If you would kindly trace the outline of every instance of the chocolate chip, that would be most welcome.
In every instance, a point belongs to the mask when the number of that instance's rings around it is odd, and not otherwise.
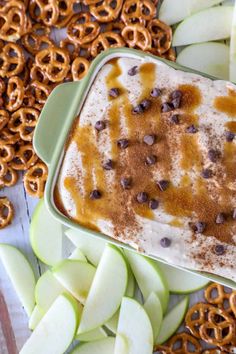
[[[130,177],[122,177],[120,181],[120,183],[124,190],[125,189],[129,189],[131,188],[132,180]]]
[[[118,147],[121,149],[126,149],[129,145],[129,141],[126,139],[119,139],[117,142]]]
[[[150,96],[153,97],[157,97],[161,96],[162,93],[160,89],[156,88],[153,88],[151,91]]]
[[[156,137],[156,136],[152,134],[153,135],[145,135],[143,139],[143,142],[148,145],[151,146],[155,143]]]
[[[181,98],[179,99],[181,99],[183,95],[183,94],[180,90],[176,90],[172,92],[171,95],[171,99]]]
[[[136,198],[138,202],[139,203],[146,203],[148,200],[148,196],[146,192],[141,192],[137,194]]]
[[[106,127],[106,125],[104,121],[99,120],[99,122],[98,120],[95,124],[95,128],[97,131],[101,131],[105,129]]]
[[[110,97],[116,98],[120,95],[120,91],[119,88],[111,88],[108,93]]]
[[[138,70],[138,66],[136,66],[132,67],[132,68],[128,70],[128,74],[129,76],[133,76],[137,74]]]
[[[174,109],[174,105],[173,107],[172,103],[166,102],[162,104],[161,107],[161,112],[165,113],[173,110]]]
[[[198,129],[193,125],[191,125],[186,128],[186,132],[189,133],[194,134],[198,132]]]
[[[181,98],[176,98],[171,101],[171,102],[175,109],[179,108],[181,103]]]
[[[103,165],[103,168],[106,170],[112,170],[114,168],[114,164],[112,160],[111,159],[107,160]]]
[[[176,114],[172,115],[171,119],[171,123],[178,125],[180,122],[179,118],[179,114]]]
[[[160,244],[163,248],[167,248],[170,247],[171,243],[171,240],[169,238],[165,237],[160,240]]]
[[[101,197],[102,196],[100,191],[98,190],[93,190],[90,194],[90,199],[95,200],[96,199],[100,199]]]
[[[219,213],[216,217],[216,221],[215,219],[216,224],[223,224],[225,222],[226,218],[224,213]]]
[[[151,199],[149,202],[149,204],[148,204],[150,209],[154,210],[158,208],[159,204],[159,201],[155,199]]]
[[[210,160],[210,161],[215,163],[220,158],[221,154],[219,150],[210,149],[208,152],[208,157]]]
[[[165,191],[169,186],[169,181],[165,180],[161,180],[157,182],[157,185],[161,191]]]
[[[235,134],[233,132],[229,131],[228,131],[225,133],[226,139],[227,142],[232,142],[234,140],[235,136]]]
[[[206,223],[201,221],[197,222],[193,224],[191,224],[192,228],[195,233],[203,233],[206,228]]]
[[[140,103],[139,105],[138,105],[134,107],[133,106],[132,113],[135,114],[142,114],[144,111],[144,109]]]
[[[215,246],[214,250],[217,255],[223,255],[225,252],[225,247],[222,245],[219,244]]]
[[[151,101],[147,99],[143,99],[145,100],[142,100],[140,104],[145,111],[150,108],[151,104]]]
[[[236,219],[236,209],[235,207],[232,213],[232,217],[235,221]]]
[[[146,164],[148,165],[152,165],[156,163],[157,159],[158,158],[154,155],[150,155],[146,157]]]
[[[204,179],[208,179],[212,177],[213,175],[212,170],[208,169],[203,169],[201,173],[201,175]]]

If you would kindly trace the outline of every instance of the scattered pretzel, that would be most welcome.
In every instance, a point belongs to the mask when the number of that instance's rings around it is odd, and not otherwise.
[[[216,283],[212,283],[205,289],[205,293],[204,293],[206,301],[209,303],[218,307],[219,308],[224,310],[228,312],[229,313],[233,312],[232,311],[229,301],[231,293],[227,293],[225,290],[224,286]]]
[[[18,151],[15,155],[13,159],[10,164],[11,167],[15,170],[26,170],[28,169],[36,163],[38,158],[34,151],[32,146],[31,144],[27,144],[20,147]]]
[[[20,108],[23,102],[24,94],[24,88],[22,80],[19,77],[15,76],[9,79],[7,87],[7,93],[6,91],[8,102],[6,103],[6,107],[8,111],[13,112]]]
[[[31,85],[32,88],[34,88],[34,95],[36,99],[36,101],[40,104],[44,104],[49,96],[55,85],[47,85],[38,81],[33,81]],[[34,107],[36,108],[35,105]]]
[[[192,354],[190,353],[200,354],[201,352],[201,346],[198,340],[189,334],[187,333],[182,332],[175,335],[168,341],[168,347],[170,348],[171,352],[171,353],[182,354]],[[195,349],[193,350],[195,351],[190,350],[190,346]]]
[[[172,28],[161,21],[157,19],[152,19],[148,24],[147,28],[149,31],[152,37],[154,43],[154,47],[159,55],[161,55],[165,53],[170,49],[172,40]]]
[[[88,13],[83,13],[73,16],[67,28],[67,34],[69,39],[73,42],[75,42],[81,45],[89,43],[92,41],[99,35],[100,31],[100,27],[98,23],[91,20],[91,15]]]
[[[7,197],[0,197],[0,229],[4,228],[8,225],[11,224],[14,214],[14,208],[12,204]]]
[[[59,15],[59,9],[57,5],[57,1],[55,0],[50,0],[46,3],[42,0],[31,0],[29,6],[29,11],[31,18],[37,22],[41,22],[50,27],[51,26],[55,25],[58,19]]]
[[[6,187],[10,187],[16,184],[18,180],[18,176],[17,171],[16,171],[11,167],[8,164],[5,174],[1,177],[0,178],[0,188]]]
[[[109,48],[115,48],[124,46],[125,44],[123,40],[120,35],[111,31],[109,32],[101,33],[93,42],[91,48],[91,55],[94,57],[96,57],[100,52]]]
[[[73,10],[73,5],[74,7],[75,0],[58,0],[57,5],[58,3],[59,14],[58,18],[55,24],[55,27],[60,28],[65,27],[68,23],[72,17],[74,13]]]
[[[15,76],[21,73],[23,69],[25,63],[24,54],[22,49],[18,44],[9,42],[9,43],[4,46],[1,51],[0,56],[0,76],[9,78],[13,76]]]
[[[41,50],[49,47],[50,46],[54,45],[54,42],[49,38],[50,31],[47,27],[43,26],[40,24],[35,24],[32,29],[31,33],[25,34],[22,38],[22,43],[26,50],[33,55],[35,55]]]
[[[69,55],[67,51],[60,48],[55,47],[51,47],[41,51],[37,54],[35,58],[36,62],[37,65],[42,68],[46,72],[47,76],[52,82],[56,82],[63,81],[65,78],[70,68],[69,63],[70,63],[70,59]]]
[[[123,22],[127,25],[138,23],[143,25],[145,26],[147,21],[151,20],[155,17],[156,13],[156,7],[152,1],[150,0],[126,0],[123,6],[122,11],[121,18]]]
[[[6,144],[9,145],[13,145],[19,141],[20,137],[19,133],[14,133],[7,128],[9,127],[5,126],[0,132],[0,146],[3,145],[5,146]]]
[[[123,2],[123,0],[102,0],[101,4],[100,2],[99,2],[90,6],[90,11],[92,15],[96,18],[96,20],[102,23],[106,23],[117,19],[122,8]]]
[[[90,65],[89,61],[85,58],[81,57],[79,57],[75,59],[72,64],[71,69],[73,80],[76,81],[81,80],[87,73]]]
[[[4,145],[0,145],[0,157],[1,161],[5,162],[6,163],[12,161],[12,158],[13,160],[15,154],[15,150],[13,146],[12,145],[8,145],[6,144]]]
[[[186,326],[194,337],[199,338],[201,337],[199,332],[200,326],[206,322],[208,318],[208,314],[210,310],[214,308],[212,305],[208,304],[201,303],[197,303],[189,309],[187,313],[185,318]]]
[[[35,109],[28,107],[23,107],[13,113],[9,121],[8,126],[11,132],[18,133],[23,141],[32,141],[33,131],[36,125],[39,116],[39,112]]]
[[[39,162],[32,167],[25,173],[24,178],[24,186],[27,193],[32,196],[40,198],[43,196],[45,184],[47,179],[47,175],[48,173],[47,168],[45,164],[41,162]]]
[[[145,50],[149,50],[151,49],[152,39],[150,34],[148,30],[143,26],[139,24],[133,24],[126,26],[122,31],[122,36],[126,43],[131,47],[135,48],[139,48],[145,51]]]

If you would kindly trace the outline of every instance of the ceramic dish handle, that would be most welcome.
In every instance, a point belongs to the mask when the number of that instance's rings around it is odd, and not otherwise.
[[[54,89],[48,98],[41,113],[35,130],[33,142],[34,148],[37,154],[46,164],[50,164],[51,159],[55,148],[60,137],[62,130],[67,127],[66,117],[70,114],[71,110],[76,110],[75,94],[80,84],[79,82],[68,82],[70,83],[65,83],[58,86]]]

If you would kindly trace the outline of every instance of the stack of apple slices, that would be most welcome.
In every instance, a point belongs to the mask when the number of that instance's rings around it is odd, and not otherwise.
[[[163,21],[170,25],[178,24],[174,32],[172,45],[175,47],[186,46],[180,53],[177,58],[177,63],[222,79],[229,80],[236,82],[236,2],[235,9],[227,3],[223,6],[219,6],[220,0],[185,0],[181,1],[171,0],[164,0],[159,11],[159,18]],[[214,42],[231,38],[230,46],[220,42]]]
[[[71,353],[76,354],[152,354],[154,344],[161,344],[167,341],[178,328],[183,319],[188,307],[189,297],[185,295],[178,304],[168,311],[169,305],[169,294],[174,292],[184,294],[197,290],[205,286],[209,282],[205,278],[175,269],[170,266],[166,266],[135,252],[123,249],[74,230],[68,230],[64,233],[76,247],[69,258],[63,260],[61,255],[63,234],[62,228],[48,213],[42,200],[37,207],[33,216],[30,234],[33,248],[37,248],[37,256],[51,266],[39,279],[36,284],[31,266],[19,250],[9,245],[0,244],[0,257],[9,275],[21,302],[30,318],[28,327],[34,331],[21,350],[19,354],[63,354],[74,340],[77,345]],[[55,255],[48,252],[48,244],[51,250]],[[45,232],[40,234],[39,229]],[[50,230],[50,234],[45,231]]]

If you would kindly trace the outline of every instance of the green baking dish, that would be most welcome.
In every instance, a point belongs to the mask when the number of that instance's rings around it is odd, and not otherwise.
[[[57,179],[58,173],[64,154],[65,143],[70,130],[75,118],[82,107],[87,94],[98,72],[106,62],[114,58],[122,57],[151,58],[157,61],[163,61],[172,68],[202,75],[212,79],[214,78],[176,64],[146,53],[132,49],[122,48],[118,48],[102,52],[92,63],[87,75],[83,80],[76,82],[64,83],[55,88],[49,97],[42,111],[35,131],[33,144],[38,156],[47,164],[49,171],[45,192],[45,199],[46,205],[51,214],[63,224],[69,227],[83,232],[84,237],[97,237],[121,246],[120,242],[105,235],[86,228],[74,222],[60,212],[54,202],[54,187]],[[212,274],[200,272],[208,279],[236,289],[236,283],[228,279]],[[165,263],[165,261],[157,257],[149,256],[149,257]],[[122,248],[133,249],[129,246],[122,243]],[[184,268],[187,271],[195,273],[199,272]],[[176,266],[176,268],[183,268]]]

